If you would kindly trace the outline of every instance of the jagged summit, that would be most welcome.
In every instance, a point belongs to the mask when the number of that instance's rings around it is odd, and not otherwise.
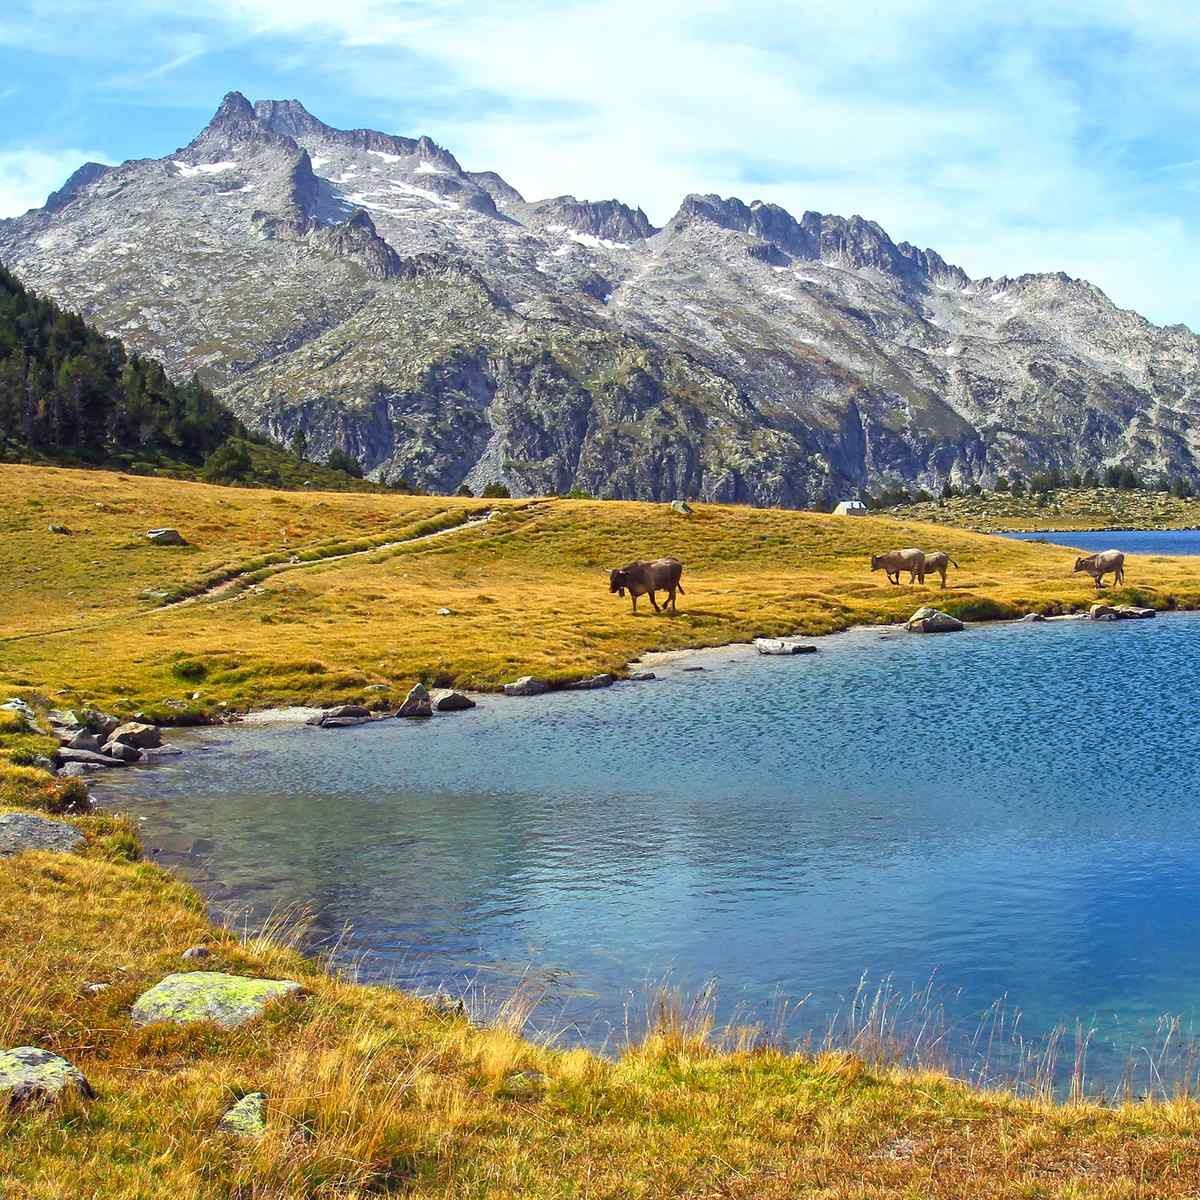
[[[447,491],[503,480],[516,495],[580,489],[598,495],[813,505],[901,483],[930,489],[1046,470],[1129,465],[1145,476],[1181,475],[1200,483],[1200,342],[1184,327],[1159,328],[1114,306],[1098,287],[1056,272],[974,280],[933,251],[895,240],[877,222],[695,192],[660,231],[631,204],[563,195],[529,203],[495,171],[469,171],[433,139],[327,125],[294,99],[255,101],[231,91],[189,145],[162,158],[82,167],[39,209],[0,224],[0,259],[31,284],[185,377],[198,370],[247,423],[285,440],[300,428],[314,454],[348,451],[372,474]]]

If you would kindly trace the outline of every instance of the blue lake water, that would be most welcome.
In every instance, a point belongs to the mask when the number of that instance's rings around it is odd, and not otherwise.
[[[1011,533],[1004,535],[1026,541],[1042,541],[1081,549],[1087,553],[1109,549],[1118,549],[1128,554],[1189,556],[1200,555],[1200,530],[1110,530],[1098,532],[1052,531]]]
[[[689,993],[718,978],[718,1014],[769,1017],[781,997],[799,1000],[785,1032],[819,1037],[843,1016],[864,972],[874,986],[890,977],[899,1023],[928,1021],[928,1008],[900,1000],[927,985],[946,1022],[944,1047],[963,1073],[999,1077],[1076,1019],[1091,1031],[1087,1084],[1114,1089],[1132,1052],[1144,1074],[1162,1015],[1180,1016],[1185,1037],[1200,1021],[1200,619],[1183,614],[1145,622],[990,625],[939,638],[864,630],[822,640],[818,655],[764,660],[734,649],[698,657],[703,673],[668,666],[656,682],[519,700],[487,697],[474,712],[340,730],[252,725],[173,736],[189,752],[170,766],[127,771],[108,799],[141,817],[147,844],[196,879],[222,913],[311,902],[322,937],[353,929],[343,948],[370,975],[421,988],[472,981],[475,992],[502,996],[523,975],[546,988],[543,1020],[576,1025],[565,1035],[604,1045],[644,1008],[653,981],[665,978]],[[989,1036],[989,1010],[1005,1023]]]

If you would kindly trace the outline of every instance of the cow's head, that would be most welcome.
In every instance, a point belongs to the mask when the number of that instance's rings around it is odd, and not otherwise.
[[[1074,566],[1073,573],[1085,570],[1091,561],[1090,557],[1078,557]]]
[[[626,569],[612,569],[610,572],[610,593],[615,593],[623,597],[628,583],[628,574]]]
[[[879,569],[882,564],[882,556],[872,555],[870,562],[872,571]]]

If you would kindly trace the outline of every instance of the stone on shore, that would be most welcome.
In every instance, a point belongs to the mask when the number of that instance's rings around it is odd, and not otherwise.
[[[615,682],[615,676],[609,673],[602,673],[565,684],[565,690],[592,690],[612,686]]]
[[[10,812],[0,816],[0,858],[30,850],[40,850],[62,852],[75,851],[83,845],[84,839],[78,829],[66,823],[28,812]]]
[[[803,654],[815,653],[817,649],[815,645],[786,638],[770,638],[760,637],[754,639],[754,645],[759,655],[776,656],[789,656]]]
[[[462,692],[452,689],[438,689],[432,693],[432,707],[435,712],[447,712],[462,711],[476,707],[476,702]]]
[[[1021,623],[1043,623],[1047,620],[1043,614],[1036,612],[1032,612],[1020,618]]]
[[[503,686],[504,695],[518,697],[539,695],[550,691],[550,685],[545,681],[533,676],[523,676],[513,682],[507,683]]]
[[[56,775],[63,778],[83,778],[95,772],[106,769],[96,763],[82,763],[72,762],[65,764],[57,769]]]
[[[410,690],[405,699],[395,713],[396,718],[423,718],[431,716],[433,711],[430,693],[423,683],[418,682]]]
[[[306,724],[316,726],[335,728],[364,723],[370,719],[370,711],[362,705],[344,704],[327,709],[307,719]]]
[[[56,761],[63,765],[75,763],[100,767],[113,768],[126,765],[123,760],[104,753],[78,749],[61,748],[55,753]]]
[[[173,546],[186,545],[185,541],[177,529],[166,527],[148,530],[145,536],[152,544]]]
[[[101,748],[101,754],[110,758],[118,760],[125,764],[140,763],[144,757],[143,752],[139,749],[126,743],[117,741],[109,741]]]
[[[117,727],[109,736],[109,741],[122,743],[140,749],[154,748],[161,745],[161,734],[158,726],[136,721],[131,721]]]
[[[676,499],[671,502],[671,507],[672,511],[680,515],[689,516],[694,512],[686,500]]]
[[[258,1137],[266,1131],[266,1095],[260,1091],[246,1095],[225,1112],[217,1126],[218,1131],[241,1137]]]
[[[42,1048],[25,1046],[0,1051],[0,1099],[5,1100],[9,1109],[14,1110],[30,1104],[51,1102],[74,1095],[84,1099],[94,1098],[95,1093],[82,1073],[66,1059]]]
[[[285,995],[302,991],[302,985],[292,980],[269,980],[231,975],[219,972],[202,971],[170,974],[140,996],[134,1004],[131,1015],[135,1024],[143,1025],[158,1022],[188,1023],[210,1021],[225,1029],[237,1027],[259,1016],[271,1001]]]
[[[940,633],[962,631],[965,627],[962,621],[951,615],[929,607],[922,607],[917,610],[905,625],[909,631],[925,633]]]
[[[627,676],[627,680],[633,682],[641,682],[652,681],[657,678],[656,674],[652,671],[644,670],[630,672]]]
[[[343,728],[356,726],[370,722],[371,717],[333,717],[324,719],[320,724],[322,728],[330,729],[335,728]]]

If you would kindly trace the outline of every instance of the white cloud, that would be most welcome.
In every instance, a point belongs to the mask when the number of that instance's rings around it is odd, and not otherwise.
[[[68,149],[49,151],[38,149],[18,149],[0,150],[0,218],[20,215],[31,208],[41,206],[49,193],[59,188],[78,167],[89,161],[108,161],[102,153],[77,149]]]

